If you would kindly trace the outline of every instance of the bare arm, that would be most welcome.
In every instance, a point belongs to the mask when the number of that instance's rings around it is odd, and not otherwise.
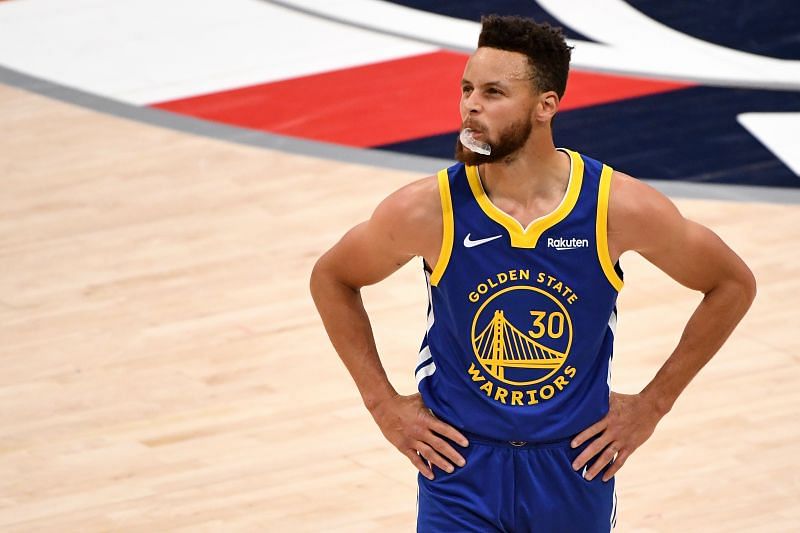
[[[637,395],[612,394],[610,411],[606,417],[577,436],[573,443],[576,447],[594,436],[599,435],[580,455],[573,466],[579,470],[595,455],[601,454],[586,474],[589,480],[613,460],[613,464],[602,477],[607,481],[621,468],[630,454],[651,436],[657,423],[672,407],[679,395],[719,349],[745,314],[755,297],[756,285],[752,272],[738,256],[715,234],[707,228],[684,218],[667,198],[647,185],[624,174],[615,173],[613,178],[609,218],[609,240],[612,259],[627,250],[634,250],[684,286],[702,292],[705,296],[688,321],[678,344],[651,382]]]
[[[356,226],[318,260],[311,275],[311,292],[331,342],[353,378],[365,404],[383,433],[426,477],[433,478],[432,469],[419,456],[445,470],[452,471],[452,466],[442,455],[457,465],[464,465],[464,459],[438,435],[443,435],[460,443],[466,443],[466,439],[452,427],[432,416],[418,395],[400,396],[388,380],[377,351],[369,319],[362,302],[360,291],[362,287],[383,280],[416,256],[424,256],[429,263],[437,259],[441,243],[442,221],[436,178],[427,178],[396,191],[381,203],[368,221]]]

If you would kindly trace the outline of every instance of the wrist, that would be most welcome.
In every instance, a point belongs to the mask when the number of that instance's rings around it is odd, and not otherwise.
[[[648,401],[657,415],[661,418],[665,416],[672,408],[675,400],[666,395],[653,390],[647,387],[640,392],[640,397]]]
[[[370,413],[374,413],[377,407],[386,400],[399,395],[393,387],[390,386],[383,391],[366,393],[362,394],[362,399],[365,406]]]

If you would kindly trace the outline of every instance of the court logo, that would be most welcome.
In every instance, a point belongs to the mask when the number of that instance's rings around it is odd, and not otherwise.
[[[505,288],[490,296],[479,308],[474,316],[471,333],[473,352],[482,369],[492,377],[508,385],[517,386],[533,385],[549,379],[564,366],[572,345],[573,329],[570,315],[566,307],[551,294],[538,287],[518,285]]]

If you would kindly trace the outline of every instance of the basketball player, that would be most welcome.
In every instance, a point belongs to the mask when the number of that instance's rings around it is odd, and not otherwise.
[[[484,17],[477,50],[468,60],[461,84],[462,134],[457,144],[457,165],[395,191],[378,206],[369,220],[353,228],[316,263],[311,280],[312,293],[329,336],[381,431],[418,468],[418,530],[427,532],[482,531],[596,532],[613,529],[615,514],[614,476],[632,453],[648,439],[685,387],[721,346],[752,303],[755,293],[754,276],[740,258],[708,229],[683,217],[668,199],[648,185],[575,151],[555,148],[550,125],[566,88],[570,51],[560,31],[521,17]],[[616,297],[624,282],[617,258],[626,251],[636,251],[681,284],[704,294],[677,346],[653,379],[638,395],[611,393],[609,382],[616,316]],[[428,322],[416,371],[419,394],[400,396],[386,378],[358,290],[385,278],[416,256],[422,257],[429,290]]]

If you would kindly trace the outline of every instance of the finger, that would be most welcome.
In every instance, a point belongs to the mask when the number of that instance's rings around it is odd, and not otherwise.
[[[432,415],[432,419],[429,427],[433,431],[447,438],[463,447],[469,446],[469,442],[466,437],[453,427]]]
[[[465,459],[448,443],[444,440],[432,433],[427,440],[426,438],[427,443],[433,447],[433,449],[442,454],[453,463],[461,467],[463,467],[466,463]]]
[[[442,470],[451,473],[454,471],[453,465],[446,460],[438,453],[426,443],[420,441],[417,444],[417,448],[422,456],[434,465],[438,467]]]
[[[577,471],[585,465],[594,457],[598,454],[610,444],[610,439],[601,436],[584,449],[574,461],[573,464],[573,469]]]
[[[630,454],[625,450],[620,452],[614,460],[612,465],[606,472],[603,476],[602,480],[605,482],[609,481],[621,468],[625,463]]]
[[[585,478],[588,480],[592,480],[604,468],[613,461],[617,453],[617,449],[613,446],[609,445],[587,471]]]
[[[606,429],[608,422],[608,418],[607,416],[583,431],[572,440],[571,445],[573,449],[578,447],[591,438]]]
[[[431,468],[430,468],[416,450],[409,449],[405,454],[416,468],[418,469],[420,473],[430,480],[434,480],[434,475]]]

